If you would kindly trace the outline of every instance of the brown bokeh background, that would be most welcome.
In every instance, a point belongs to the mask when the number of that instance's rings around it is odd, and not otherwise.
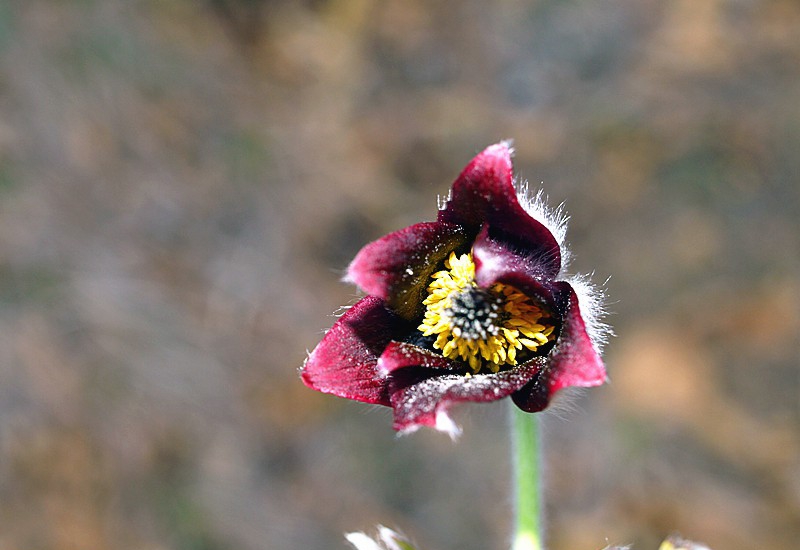
[[[475,152],[500,139],[514,138],[518,173],[568,207],[576,268],[606,282],[617,336],[606,350],[612,383],[564,400],[545,417],[548,531],[552,550],[596,549],[615,542],[650,548],[673,529],[720,550],[797,549],[800,529],[800,5],[796,0],[637,0],[581,1],[255,0],[15,0],[0,3],[0,549],[105,550],[343,549],[342,533],[385,523],[411,534],[426,550],[504,549],[510,532],[505,402],[455,410],[466,434],[456,443],[432,431],[396,439],[388,411],[317,394],[301,385],[296,372],[339,306],[354,302],[356,290],[338,282],[349,260],[363,244],[391,230],[436,216],[436,199]]]

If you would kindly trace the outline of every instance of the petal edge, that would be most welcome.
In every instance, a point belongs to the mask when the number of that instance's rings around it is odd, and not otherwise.
[[[308,357],[301,371],[301,378],[304,384],[312,389],[346,398],[373,404],[390,405],[385,378],[377,369],[378,358],[400,325],[400,321],[379,298],[367,296],[355,304],[335,323]]]
[[[472,160],[453,183],[449,200],[438,214],[438,221],[458,224],[477,234],[484,224],[488,224],[496,235],[501,237],[510,245],[525,251],[525,254],[548,259],[548,275],[555,278],[561,267],[561,252],[557,240],[546,226],[531,216],[519,202],[513,182],[513,168],[511,160],[511,149],[508,143],[502,142],[485,149]]]
[[[355,283],[367,293],[381,298],[386,301],[390,308],[406,319],[411,319],[420,313],[422,297],[430,277],[435,270],[450,252],[464,245],[469,237],[460,225],[438,222],[419,223],[391,233],[366,245],[361,249],[348,268],[346,280]]]
[[[608,379],[605,366],[587,333],[576,294],[569,283],[562,281],[554,283],[557,304],[562,316],[562,327],[558,341],[548,357],[548,364],[540,377],[541,383],[527,385],[511,396],[513,400],[525,412],[538,412],[546,408],[555,393],[567,387],[592,387],[602,385]]]

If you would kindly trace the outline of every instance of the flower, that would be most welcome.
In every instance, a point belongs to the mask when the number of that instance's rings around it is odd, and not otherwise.
[[[526,185],[517,190],[513,182],[510,143],[502,142],[487,148],[471,161],[455,181],[446,200],[441,201],[437,221],[419,223],[387,235],[365,246],[350,264],[346,278],[368,293],[340,317],[307,359],[300,374],[304,383],[312,389],[359,401],[393,407],[395,429],[405,433],[427,425],[454,435],[459,431],[448,415],[449,407],[459,402],[487,402],[509,397],[527,413],[544,410],[555,393],[564,388],[598,386],[606,380],[606,371],[599,354],[610,330],[598,319],[602,313],[602,295],[584,277],[565,275],[569,255],[564,242],[567,221],[560,208],[554,212],[547,209],[542,193],[529,198]]]

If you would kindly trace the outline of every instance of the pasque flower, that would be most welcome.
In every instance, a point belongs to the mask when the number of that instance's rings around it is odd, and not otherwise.
[[[307,359],[301,373],[304,383],[315,390],[394,409],[394,428],[405,433],[427,425],[453,434],[459,431],[448,415],[449,407],[459,402],[487,402],[509,397],[521,409],[530,413],[543,410],[557,391],[571,386],[588,387],[603,384],[607,375],[599,354],[609,329],[600,320],[602,296],[584,277],[565,274],[569,255],[564,242],[567,221],[561,210],[548,211],[541,193],[529,198],[526,186],[514,187],[510,143],[502,142],[487,148],[471,161],[454,182],[447,199],[441,202],[436,221],[419,223],[387,235],[365,246],[350,264],[346,278],[368,293],[340,317]]]

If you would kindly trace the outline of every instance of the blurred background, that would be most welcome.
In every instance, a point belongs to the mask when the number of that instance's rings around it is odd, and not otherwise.
[[[453,414],[466,433],[457,443],[429,430],[397,439],[389,411],[315,393],[299,383],[298,369],[341,305],[353,303],[358,291],[338,281],[350,259],[368,240],[436,215],[436,200],[475,153],[500,139],[515,139],[517,172],[572,214],[573,267],[607,283],[617,338],[606,348],[611,384],[561,401],[545,418],[548,529],[551,550],[598,549],[612,542],[650,550],[675,529],[718,550],[797,549],[800,532],[800,7],[796,0],[421,1],[417,0],[11,0],[0,3],[0,550],[187,550],[344,549],[342,533],[383,523],[404,530],[426,550],[505,549],[510,531],[505,403],[462,407]]]

